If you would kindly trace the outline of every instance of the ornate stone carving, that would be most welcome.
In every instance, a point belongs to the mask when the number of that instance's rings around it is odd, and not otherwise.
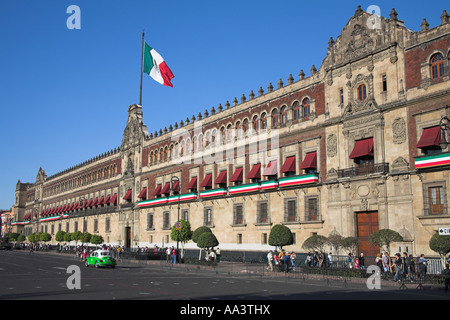
[[[336,135],[332,134],[329,134],[327,138],[327,154],[329,157],[333,157],[336,156],[337,152],[337,139]]]
[[[406,123],[404,119],[402,118],[396,118],[393,123],[392,127],[393,135],[393,142],[397,144],[400,144],[406,141]]]

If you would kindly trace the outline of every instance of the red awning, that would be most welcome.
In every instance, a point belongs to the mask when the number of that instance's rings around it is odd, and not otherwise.
[[[132,189],[129,189],[123,198],[125,200],[131,200],[132,198]]]
[[[233,182],[242,182],[243,180],[243,168],[237,168],[232,176],[230,181]]]
[[[295,160],[296,156],[292,156],[286,158],[284,163],[282,167],[280,172],[282,173],[291,172],[296,172],[296,170],[295,165],[296,167]]]
[[[172,183],[168,182],[167,182],[161,191],[162,194],[170,194],[170,184]]]
[[[147,189],[148,188],[144,187],[138,196],[138,198],[146,198],[147,196]]]
[[[159,195],[161,194],[161,190],[162,186],[161,184],[158,184],[152,195],[155,196]]]
[[[179,181],[174,181],[172,187],[172,191],[175,192],[179,192]]]
[[[417,148],[422,148],[434,146],[440,146],[441,138],[441,131],[439,126],[428,128],[427,128],[423,130],[422,136],[417,144]]]
[[[247,177],[249,179],[260,179],[261,177],[261,164],[254,164],[252,168]]]
[[[203,187],[212,187],[212,174],[207,174],[203,180],[200,186]]]
[[[275,160],[271,161],[270,161],[263,174],[264,176],[277,175],[277,161]]]
[[[109,202],[110,204],[114,204],[115,206],[117,198],[117,194],[114,194]]]
[[[227,171],[225,170],[223,171],[221,171],[218,176],[215,180],[215,184],[226,184],[227,182]]]
[[[369,155],[369,156],[373,156],[374,155],[373,150],[373,138],[367,138],[369,139],[365,139],[356,141],[354,148],[349,157],[351,159],[357,158]]]
[[[91,198],[86,206],[87,207],[92,207],[93,202],[93,198],[92,200]]]
[[[104,204],[108,204],[110,200],[110,195],[107,195],[106,200],[105,198]]]
[[[317,169],[317,152],[315,151],[306,154],[304,159],[300,167],[301,170],[306,169]]]
[[[73,208],[73,210],[77,210],[79,207],[79,202],[76,202]]]
[[[197,189],[197,177],[193,177],[190,181],[187,187],[187,189]]]
[[[95,198],[95,199],[92,204],[92,206],[94,206],[98,205],[98,198]]]
[[[99,206],[104,204],[104,196],[102,196],[99,200],[98,204]]]

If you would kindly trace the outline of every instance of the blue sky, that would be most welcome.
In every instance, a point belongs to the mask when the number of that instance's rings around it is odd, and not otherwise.
[[[140,0],[0,0],[0,121],[2,132],[0,143],[0,209],[9,209],[14,203],[14,192],[17,181],[34,182],[40,166],[50,176],[86,160],[120,146],[129,105],[139,102],[141,34],[145,28],[145,41],[161,54],[174,74],[173,88],[162,86],[145,74],[143,84],[143,103],[144,121],[151,133],[211,108],[248,94],[253,90],[256,94],[260,86],[266,91],[270,81],[275,87],[280,77],[286,84],[290,73],[297,81],[299,72],[302,68],[308,76],[313,63],[318,69],[326,54],[329,37],[336,38],[360,3],[364,11],[370,5],[379,5],[382,16],[387,17],[394,6],[409,29],[418,31],[423,18],[427,18],[431,28],[440,24],[440,17],[445,5],[431,5],[425,1],[311,1],[289,0],[274,1],[258,0],[231,1],[175,0],[168,1]],[[81,11],[81,30],[69,30],[65,24],[70,15],[66,12],[69,5],[78,5]]]

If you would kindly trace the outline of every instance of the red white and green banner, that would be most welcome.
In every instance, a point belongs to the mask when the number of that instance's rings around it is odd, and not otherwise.
[[[26,225],[30,223],[30,221],[16,221],[11,223],[12,226],[19,225]]]
[[[260,189],[260,185],[259,183],[255,183],[253,184],[241,185],[237,186],[233,186],[229,187],[229,194],[235,194],[251,192],[259,191]]]
[[[416,169],[420,169],[434,167],[439,166],[450,165],[450,153],[440,153],[442,154],[438,154],[429,156],[415,158],[415,165]]]
[[[45,222],[58,220],[62,217],[59,215],[55,215],[57,216],[52,216],[44,217],[39,219],[40,222]]]
[[[221,188],[217,189],[201,191],[200,194],[200,198],[210,197],[221,196],[227,195],[227,189],[225,188]]]
[[[144,55],[144,64],[143,69],[144,73],[148,74],[156,81],[166,86],[173,87],[171,80],[174,76],[172,72],[162,57],[162,56],[146,43],[145,42]]]
[[[138,207],[143,207],[155,205],[165,204],[168,202],[168,198],[166,197],[163,197],[159,198],[138,202]]]
[[[305,175],[292,177],[280,178],[279,181],[279,187],[283,187],[295,185],[299,185],[319,182],[319,178],[317,174],[308,174],[310,175]]]
[[[197,200],[198,197],[196,193],[187,193],[189,194],[175,195],[168,198],[168,202],[171,203],[180,201]]]
[[[261,181],[261,184],[260,189],[263,190],[275,188],[279,187],[278,186],[278,182],[274,180],[269,180],[271,181]]]

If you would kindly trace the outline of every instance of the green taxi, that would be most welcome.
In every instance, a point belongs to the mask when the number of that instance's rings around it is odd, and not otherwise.
[[[85,266],[88,267],[91,265],[95,266],[96,268],[101,267],[110,267],[115,268],[116,264],[116,260],[112,257],[110,252],[105,250],[96,250],[88,257],[87,257],[85,262]]]

